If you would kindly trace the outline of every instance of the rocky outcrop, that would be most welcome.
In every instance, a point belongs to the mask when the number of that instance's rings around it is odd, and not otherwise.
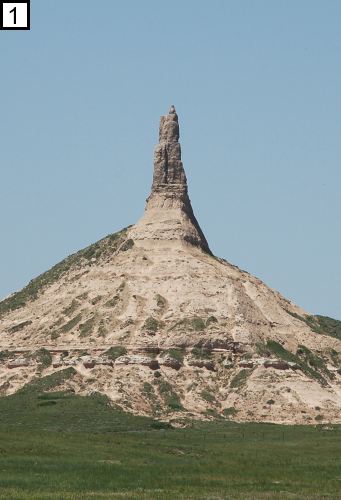
[[[262,366],[266,368],[273,368],[279,370],[286,370],[290,369],[295,370],[299,369],[299,365],[297,363],[283,360],[279,359],[267,358],[257,358],[253,359],[242,359],[237,363],[238,367],[243,368],[251,368],[259,366]],[[223,366],[229,367],[228,362]]]
[[[155,148],[154,157],[154,172],[151,193],[148,198],[144,216],[140,221],[130,232],[130,238],[136,242],[154,242],[171,241],[187,243],[200,248],[206,252],[211,253],[205,237],[194,215],[189,196],[186,176],[181,159],[181,147],[179,141],[179,129],[178,116],[173,105],[168,114],[160,118],[159,143]]]
[[[18,368],[27,367],[33,365],[33,363],[30,359],[24,358],[18,358],[16,359],[11,361],[7,364],[7,368],[11,369]]]
[[[168,193],[172,196],[180,198],[187,193],[187,181],[181,158],[181,147],[179,143],[179,129],[178,118],[174,106],[169,109],[169,114],[160,118],[159,137],[159,144],[155,147],[154,156],[154,170],[152,188],[151,194],[148,200],[149,203],[155,193]]]
[[[234,353],[242,353],[246,351],[246,346],[241,344],[240,342],[236,342],[227,337],[226,339],[222,338],[202,339],[194,345],[196,347],[203,348],[209,350],[215,350],[230,351]]]
[[[182,364],[176,359],[168,354],[165,355],[160,357],[158,361],[159,361],[160,366],[163,366],[172,368],[176,370],[178,370],[181,368]]]
[[[115,362],[115,366],[118,365],[137,365],[146,366],[154,370],[158,369],[159,367],[159,362],[155,359],[151,358],[147,356],[137,355],[124,355],[119,357],[118,357]]]
[[[191,357],[187,359],[187,364],[190,366],[201,368],[204,368],[208,370],[213,371],[215,370],[214,362],[211,360]]]
[[[274,368],[280,370],[285,370],[290,369],[295,370],[299,369],[299,365],[293,362],[286,361],[282,360],[270,359],[269,360],[265,360],[262,364],[265,368]]]

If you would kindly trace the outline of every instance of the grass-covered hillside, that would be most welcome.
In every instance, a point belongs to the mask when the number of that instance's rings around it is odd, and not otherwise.
[[[0,499],[87,499],[124,498],[135,499],[242,498],[246,499],[281,498],[339,498],[341,458],[339,452],[341,428],[284,426],[260,424],[236,424],[232,422],[194,423],[183,429],[175,429],[147,418],[128,415],[110,405],[105,397],[95,395],[85,398],[57,390],[66,378],[75,376],[71,368],[52,376],[38,380],[11,397],[0,398]]]
[[[316,333],[327,335],[341,340],[341,321],[326,316],[318,315],[307,315],[303,316],[287,311],[290,314],[297,319],[305,323]]]
[[[126,237],[127,227],[121,231],[109,235],[97,242],[69,256],[54,266],[49,270],[43,273],[30,281],[26,287],[0,302],[0,317],[9,311],[21,308],[29,302],[36,299],[45,289],[64,276],[68,271],[83,267],[87,265],[91,265],[92,259],[107,259],[111,257],[124,242]],[[124,250],[132,244],[132,240],[127,240],[125,244]]]

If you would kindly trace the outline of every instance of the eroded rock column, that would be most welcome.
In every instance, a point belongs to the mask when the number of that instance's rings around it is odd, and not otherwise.
[[[160,117],[159,138],[159,144],[155,147],[154,156],[154,169],[151,193],[148,198],[144,216],[131,231],[131,237],[136,241],[149,240],[168,241],[172,240],[179,241],[199,247],[206,252],[210,253],[207,241],[194,215],[188,193],[187,181],[181,158],[181,147],[179,141],[179,129],[178,116],[174,106],[171,106],[168,114]]]

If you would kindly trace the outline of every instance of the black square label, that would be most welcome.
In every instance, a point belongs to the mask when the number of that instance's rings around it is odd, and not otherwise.
[[[30,30],[30,0],[0,0],[0,29],[5,30]]]

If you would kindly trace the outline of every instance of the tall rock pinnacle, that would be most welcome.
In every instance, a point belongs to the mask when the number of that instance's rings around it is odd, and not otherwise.
[[[154,172],[151,193],[148,198],[144,216],[131,231],[131,237],[136,241],[161,240],[172,241],[178,241],[196,246],[209,253],[209,247],[205,237],[194,215],[188,193],[187,181],[181,158],[181,147],[179,142],[179,129],[178,116],[172,104],[168,114],[160,117],[159,144],[155,147],[154,158]]]
[[[171,106],[168,115],[162,116],[160,120],[159,137],[159,144],[155,147],[154,158],[154,173],[151,196],[156,192],[172,192],[176,189],[177,193],[181,191],[187,192],[187,182],[186,177],[181,160],[181,148],[179,142],[179,129],[178,118],[174,106]]]

